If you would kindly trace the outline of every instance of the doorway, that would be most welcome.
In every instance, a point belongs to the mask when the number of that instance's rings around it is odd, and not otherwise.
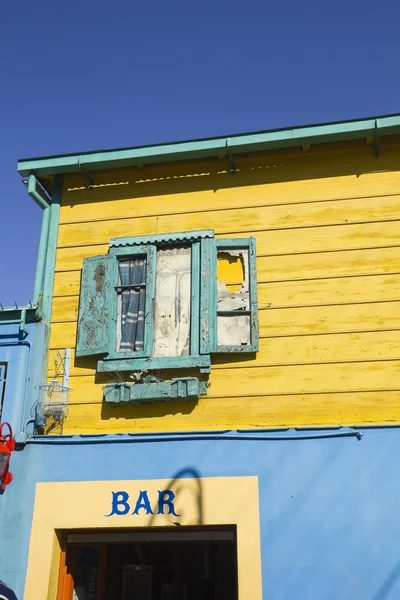
[[[237,553],[236,530],[235,526],[213,527],[177,527],[171,528],[157,528],[134,530],[86,532],[69,532],[64,535],[64,543],[60,567],[58,600],[237,600]]]

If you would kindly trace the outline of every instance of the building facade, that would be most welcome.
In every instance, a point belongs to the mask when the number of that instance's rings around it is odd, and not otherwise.
[[[14,479],[0,498],[0,576],[26,600],[103,600],[135,598],[150,600],[222,599],[227,600],[368,598],[375,600],[396,598],[400,582],[396,458],[400,445],[399,371],[400,293],[399,257],[400,116],[372,119],[155,146],[21,160],[17,169],[27,181],[28,192],[44,212],[32,307],[3,311],[4,336],[16,335],[12,350],[23,364],[14,384],[8,382],[14,360],[0,348],[0,362],[6,375],[3,419],[12,423],[19,448],[10,461]]]

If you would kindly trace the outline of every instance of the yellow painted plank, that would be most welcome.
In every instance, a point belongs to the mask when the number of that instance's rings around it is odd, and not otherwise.
[[[400,221],[386,222],[368,223],[352,225],[339,225],[320,227],[310,227],[296,229],[254,232],[257,242],[257,256],[272,256],[282,254],[295,254],[311,252],[360,249],[365,248],[373,248],[399,245]],[[56,270],[73,270],[80,269],[84,258],[108,253],[108,244],[101,244],[92,246],[77,246],[69,248],[59,248],[57,253]],[[243,233],[236,233],[231,237],[243,237]]]
[[[105,244],[113,237],[144,234],[165,233],[173,231],[187,231],[206,228],[214,228],[218,234],[223,234],[243,232],[249,233],[261,230],[283,229],[321,225],[369,222],[377,220],[397,219],[400,211],[400,196],[383,196],[385,197],[341,200],[318,202],[305,202],[297,204],[295,208],[290,205],[283,205],[226,210],[210,213],[209,211],[184,213],[154,217],[116,219],[111,210],[109,220],[59,225],[58,247]],[[104,213],[100,204],[92,203],[92,210]]]
[[[291,255],[285,255],[273,257],[258,257],[257,262],[257,276],[259,284],[274,281],[302,280],[318,278],[352,276],[374,274],[395,273],[400,271],[400,247],[371,249]],[[54,296],[74,295],[79,294],[80,276],[80,271],[56,272],[54,284]]]
[[[389,361],[302,365],[250,368],[213,369],[210,379],[211,386],[208,390],[208,398],[240,397],[265,395],[294,394],[339,393],[354,391],[400,390],[400,361]],[[97,403],[101,401],[103,393],[102,389],[104,385],[113,381],[113,377],[110,373],[104,376],[98,375],[95,385],[93,376],[77,376],[71,379],[72,390],[69,397],[71,404],[82,403]]]
[[[265,295],[260,293],[264,286],[258,286],[261,302],[276,308],[288,306],[317,306],[321,304],[333,304],[367,302],[400,300],[400,274],[387,274],[383,275],[360,276],[336,278],[329,278],[317,280],[290,281],[284,282],[271,282],[265,285]]]
[[[97,172],[95,178],[96,186],[88,192],[83,174],[66,176],[61,215],[61,222],[91,221],[95,219],[103,219],[105,214],[113,214],[114,218],[138,216],[146,216],[204,210],[212,210],[299,202],[299,197],[312,201],[397,194],[400,188],[400,174],[398,170],[399,148],[387,149],[378,166],[369,148],[331,152],[314,152],[305,157],[298,152],[254,157],[238,157],[236,161],[237,171],[234,179],[227,175],[226,161],[208,160],[167,165],[149,165],[143,170],[134,168]],[[91,209],[92,202],[102,202],[102,210],[95,215]]]
[[[260,347],[256,357],[241,355],[219,355],[214,357],[212,370],[251,367],[263,367],[275,365],[306,364],[328,362],[335,362],[385,360],[400,359],[400,329],[392,331],[380,331],[304,336],[265,338],[260,339]],[[96,368],[96,360],[90,359],[77,359],[75,365],[75,356],[72,351],[70,376],[94,375]],[[56,351],[50,351],[49,358],[49,377],[53,378],[55,374],[54,358],[58,355]]]
[[[347,332],[388,330],[400,329],[400,301],[394,302],[371,303],[363,304],[331,305],[318,307],[305,307],[277,309],[264,309],[259,311],[260,338],[280,336],[294,336],[316,334],[327,334]],[[52,348],[75,347],[76,317],[70,322],[65,318],[51,324],[51,340]],[[75,311],[71,312],[70,307],[60,316],[67,317],[74,317]]]
[[[400,275],[381,275],[349,277],[334,279],[309,280],[288,282],[273,282],[258,285],[258,296],[260,309],[274,308],[313,307],[311,314],[313,321],[314,307],[318,310],[318,305],[353,303],[370,303],[400,300]],[[54,322],[77,320],[79,295],[55,297],[53,301],[53,312],[52,317]],[[391,317],[397,314],[396,307],[390,308],[382,307],[377,309],[377,319],[384,313],[392,313]],[[275,318],[271,313],[269,323],[274,323]],[[297,313],[293,320],[297,322],[299,318]],[[291,317],[286,316],[282,318],[284,322]],[[364,309],[369,311],[367,304]],[[308,321],[307,315],[304,320]]]
[[[64,434],[125,432],[184,431],[281,427],[324,426],[388,424],[400,423],[400,414],[399,391],[389,392],[372,391],[346,393],[305,395],[267,396],[216,399],[204,398],[197,403],[179,403],[148,406],[139,408],[127,407],[122,409],[110,408],[103,403],[76,405],[69,406],[69,414],[64,426]]]

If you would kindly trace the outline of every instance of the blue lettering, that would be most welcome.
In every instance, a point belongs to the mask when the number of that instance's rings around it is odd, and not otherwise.
[[[146,512],[146,514],[154,514],[151,508],[150,502],[148,498],[147,491],[140,491],[139,493],[138,500],[137,500],[135,508],[132,514],[138,515],[139,514],[139,510],[143,508]]]
[[[158,510],[157,514],[164,514],[164,507],[167,506],[169,511],[165,514],[171,514],[175,516],[181,516],[176,513],[174,508],[173,501],[176,495],[170,490],[166,490],[162,491],[158,491]]]
[[[130,505],[128,504],[129,494],[125,491],[120,491],[116,492],[112,492],[112,506],[110,514],[105,516],[120,515],[126,515],[130,510]],[[122,506],[122,508],[119,507]]]

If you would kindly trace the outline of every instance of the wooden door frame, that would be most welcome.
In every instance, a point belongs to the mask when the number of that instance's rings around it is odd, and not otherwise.
[[[82,546],[82,544],[67,543],[68,532],[64,532],[62,538],[62,546],[61,550],[57,594],[56,600],[72,600],[74,585],[74,573],[76,565],[77,550],[78,546]],[[97,600],[103,600],[104,595],[107,549],[107,543],[90,544],[90,548],[95,548],[99,550],[99,566],[97,576]]]

